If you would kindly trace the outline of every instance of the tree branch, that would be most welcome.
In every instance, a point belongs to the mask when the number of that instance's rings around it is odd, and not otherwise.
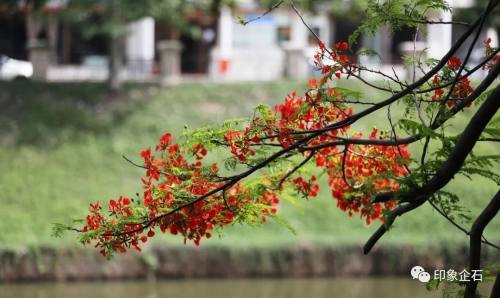
[[[328,131],[348,126],[360,119],[400,99],[422,85],[441,69],[445,66],[449,59],[460,47],[478,25],[482,19],[482,17],[473,23],[469,29],[462,35],[448,52],[426,75],[400,92],[383,101],[348,118],[318,130],[313,130],[305,132],[307,135],[302,138],[298,139],[295,143],[288,147],[275,152],[265,159],[250,168],[246,171],[234,176],[227,182],[221,186],[210,191],[188,202],[179,205],[170,211],[159,215],[144,222],[137,228],[133,230],[125,232],[114,232],[103,234],[105,236],[117,236],[133,234],[146,228],[166,217],[185,208],[193,205],[202,200],[219,192],[227,190],[243,179],[249,176],[255,172],[263,168],[273,161],[291,152],[296,151],[317,137]],[[488,15],[489,11],[484,11],[482,16]],[[299,12],[295,9],[296,12],[301,18],[305,22]]]
[[[485,228],[496,215],[500,209],[500,189],[490,202],[477,218],[473,224],[470,231],[470,240],[469,263],[469,270],[480,270],[481,244],[481,239]],[[474,298],[476,294],[477,286],[478,282],[472,279],[470,279],[466,286],[464,298]]]
[[[468,236],[470,235],[470,232],[468,231],[463,227],[457,223],[451,218],[442,210],[431,201],[433,200],[428,201],[435,210],[444,218],[454,226]],[[500,246],[493,243],[489,241],[484,237],[483,236],[481,242],[489,246],[500,250]]]
[[[498,270],[497,274],[492,290],[490,298],[496,298],[500,296],[500,270]]]
[[[281,178],[276,189],[279,190],[281,190],[283,184],[286,180],[288,178],[299,169],[303,166],[310,160],[312,159],[316,152],[317,151],[312,151],[302,162],[297,165],[284,176]]]
[[[415,142],[423,138],[422,134],[417,134],[409,136],[403,138],[382,140],[378,139],[367,139],[347,138],[337,137],[340,141],[334,141],[312,146],[305,146],[298,148],[301,152],[310,150],[314,150],[342,145],[346,144],[369,145],[392,146],[408,144]],[[467,97],[458,103],[450,110],[448,115],[439,119],[439,121],[435,121],[430,127],[430,129],[434,130],[442,126],[448,120],[468,105],[475,101],[482,93],[486,91],[500,74],[500,64],[497,64],[489,73],[487,76],[475,90]],[[478,139],[483,140],[484,138]]]
[[[397,217],[417,208],[427,201],[432,194],[446,185],[460,169],[466,158],[476,143],[487,124],[496,113],[500,105],[500,86],[497,86],[482,105],[472,118],[456,143],[455,147],[446,160],[440,167],[432,178],[426,184],[407,193],[399,194],[392,192],[388,192],[382,193],[375,197],[374,202],[383,201],[378,199],[394,198],[396,196],[402,200],[412,200],[408,203],[404,203],[400,205],[391,212],[386,221],[369,239],[364,246],[363,250],[365,254],[369,253],[372,248],[385,233]]]

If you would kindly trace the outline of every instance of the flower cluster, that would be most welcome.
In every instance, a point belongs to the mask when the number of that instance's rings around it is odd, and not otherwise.
[[[464,99],[474,91],[470,81],[465,75],[459,81],[454,84],[451,84],[451,90],[444,88],[436,88],[430,99],[437,101],[444,101],[448,93],[444,91],[450,90],[450,96],[446,98],[446,105],[450,108],[456,105],[456,103]],[[432,80],[430,84],[434,87],[440,87],[443,83],[448,82],[453,82],[457,74],[457,70],[462,66],[462,60],[458,57],[453,56],[448,60],[447,67],[443,69],[440,74],[435,75]]]
[[[203,160],[209,151],[201,144],[193,145],[190,150],[173,142],[169,133],[162,136],[153,153],[150,147],[140,152],[146,171],[146,176],[141,178],[144,189],[141,201],[123,197],[110,200],[108,206],[108,214],[105,213],[99,202],[90,205],[90,211],[86,218],[86,223],[82,230],[87,236],[85,243],[95,240],[95,245],[104,256],[117,252],[125,253],[131,247],[141,252],[140,245],[155,235],[154,229],[158,228],[162,233],[179,234],[183,235],[185,240],[191,240],[198,246],[203,237],[208,238],[212,236],[213,230],[235,222],[239,213],[244,211],[246,215],[266,221],[267,217],[276,215],[279,201],[275,192],[262,190],[254,192],[238,183],[223,193],[214,192],[225,184],[220,181],[218,164],[203,165]],[[248,151],[242,148],[245,142],[243,136],[248,134],[227,134],[226,139],[235,149],[234,154],[243,158]],[[187,158],[188,152],[192,152],[192,163]],[[253,142],[258,141],[253,137]]]
[[[410,156],[405,146],[359,145],[349,144],[347,140],[361,138],[361,134],[353,131],[347,121],[353,114],[353,109],[347,103],[341,89],[328,86],[327,82],[350,70],[350,62],[346,54],[350,46],[345,42],[335,44],[333,50],[328,50],[321,44],[318,58],[326,55],[335,63],[327,68],[321,63],[323,76],[318,80],[312,78],[309,82],[309,90],[301,97],[295,92],[290,93],[281,104],[276,105],[274,109],[261,107],[256,110],[256,115],[243,126],[232,126],[210,131],[203,139],[198,132],[196,141],[177,144],[170,133],[162,135],[154,149],[148,148],[140,152],[146,175],[141,178],[143,193],[135,199],[124,197],[109,201],[106,213],[99,203],[92,204],[83,229],[85,243],[94,242],[104,256],[117,252],[125,252],[131,248],[141,251],[141,244],[145,243],[159,231],[175,235],[179,234],[198,245],[202,238],[209,238],[223,227],[237,222],[259,224],[278,216],[279,197],[288,187],[304,198],[317,197],[321,186],[316,176],[300,169],[309,162],[328,176],[328,184],[339,208],[351,215],[357,212],[368,224],[374,220],[383,220],[384,211],[395,207],[394,199],[384,203],[371,203],[370,198],[377,192],[399,190],[398,178],[407,175],[406,168]],[[218,163],[207,163],[206,158],[212,148],[226,148],[228,159],[253,170],[228,177],[222,176]],[[461,96],[468,92],[466,81],[461,81],[453,91],[454,96]],[[373,130],[368,139],[380,140],[389,138],[387,134]],[[279,152],[288,152],[286,156],[275,159],[268,163],[262,162]],[[455,59],[448,64],[449,71],[453,71],[461,62]],[[292,158],[305,160],[302,164],[289,167]],[[259,174],[248,177],[254,172]]]
[[[395,203],[393,199],[384,203],[372,203],[370,200],[376,193],[390,191],[395,191],[400,190],[396,178],[404,176],[408,174],[405,167],[408,163],[410,155],[405,145],[400,145],[399,148],[392,146],[364,145],[352,145],[346,147],[341,156],[330,157],[329,163],[326,163],[324,167],[329,177],[329,184],[332,190],[332,195],[337,201],[337,205],[342,211],[347,211],[350,216],[354,213],[359,213],[361,217],[366,219],[366,223],[370,224],[372,220],[383,220],[383,210],[389,210],[395,207]],[[385,137],[376,138],[378,131],[374,130],[371,135],[371,139],[384,139]]]
[[[319,50],[314,56],[314,64],[320,69],[322,74],[325,75],[322,79],[330,78],[332,74],[340,80],[342,74],[348,73],[351,69],[350,61],[347,55],[347,52],[349,48],[349,44],[346,42],[338,42],[335,44],[333,49],[329,49],[321,42],[319,42]]]
[[[460,58],[455,56],[452,56],[448,61],[447,65],[450,70],[455,70],[459,69],[459,68],[462,64],[462,62]]]
[[[496,50],[497,49],[491,46],[492,39],[489,37],[483,42],[485,49],[485,56],[488,56],[493,55],[493,54]],[[496,54],[494,57],[483,66],[483,69],[491,69],[496,63],[500,63],[500,55]]]
[[[294,188],[304,195],[306,197],[316,197],[318,193],[319,189],[319,185],[314,182],[316,182],[316,178],[317,177],[313,176],[307,182],[303,177],[298,177],[293,180]]]

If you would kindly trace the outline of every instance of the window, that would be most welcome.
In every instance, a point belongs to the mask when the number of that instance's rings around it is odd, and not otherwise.
[[[291,30],[290,26],[279,26],[277,29],[277,39],[279,42],[290,41],[291,39]]]

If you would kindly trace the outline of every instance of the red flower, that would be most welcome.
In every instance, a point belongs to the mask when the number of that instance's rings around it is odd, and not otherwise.
[[[159,144],[158,144],[155,149],[158,151],[159,149],[164,150],[169,146],[172,139],[172,135],[170,133],[166,133],[162,136],[161,136]]]
[[[462,63],[461,59],[455,56],[454,56],[450,58],[448,62],[448,66],[451,70],[455,70],[459,68],[460,67]]]
[[[309,81],[309,87],[312,89],[317,89],[318,87],[318,85],[316,79],[312,78]]]
[[[145,160],[149,160],[151,156],[151,149],[149,148],[146,149],[140,152],[140,156]]]
[[[332,66],[323,66],[321,70],[322,74],[325,74],[330,72],[332,68],[330,67]]]
[[[217,146],[228,151],[232,156],[226,166],[258,166],[271,151],[262,150],[261,144],[277,146],[276,151],[293,145],[304,138],[305,131],[321,130],[325,133],[316,135],[307,140],[307,146],[322,148],[313,152],[309,151],[293,150],[284,158],[311,159],[310,164],[315,164],[325,175],[338,208],[350,215],[359,214],[368,224],[374,220],[383,220],[383,213],[396,207],[394,201],[377,204],[371,203],[370,199],[375,193],[399,190],[397,178],[408,174],[405,169],[409,155],[403,144],[397,147],[374,145],[342,145],[342,138],[361,138],[361,133],[352,133],[349,126],[336,129],[331,128],[332,124],[339,123],[353,115],[353,109],[340,88],[328,88],[324,85],[335,76],[339,78],[356,70],[344,53],[349,47],[348,42],[339,42],[332,51],[335,62],[332,66],[318,65],[324,75],[309,80],[310,89],[324,88],[325,92],[306,92],[305,98],[298,97],[295,92],[290,93],[282,103],[275,106],[275,113],[257,109],[254,117],[248,121],[229,126],[224,126],[224,130],[198,142],[173,143],[170,132],[161,136],[154,152],[149,148],[139,152],[145,163],[146,174],[141,178],[143,190],[140,203],[133,204],[131,198],[123,197],[109,201],[105,214],[98,203],[91,204],[83,229],[105,256],[115,252],[125,252],[131,247],[141,252],[140,245],[156,235],[154,229],[159,227],[160,231],[182,236],[185,242],[192,241],[198,246],[203,238],[211,238],[214,231],[236,222],[244,221],[243,214],[254,220],[266,222],[278,212],[280,191],[273,188],[284,177],[283,185],[289,185],[304,199],[315,197],[319,194],[319,181],[307,171],[294,171],[291,177],[286,176],[289,169],[277,167],[268,172],[264,165],[260,169],[262,187],[240,182],[228,175],[220,175],[219,170],[220,164],[203,162],[210,148]],[[451,91],[455,97],[462,97],[470,93],[472,88],[468,79],[462,79]],[[434,77],[433,84],[449,79],[449,70],[461,66],[461,61],[455,57],[449,60],[447,71]],[[390,137],[386,132],[373,129],[369,135],[369,139],[382,139]],[[439,99],[447,88],[435,90],[433,98]],[[317,57],[324,57],[326,49],[320,44],[321,51]],[[134,220],[136,215],[144,218],[144,222],[138,223]],[[340,146],[331,146],[335,142]]]
[[[434,93],[434,95],[432,95],[432,99],[435,100],[436,100],[440,99],[444,92],[443,89],[436,89]]]
[[[346,42],[337,42],[335,45],[335,49],[338,50],[344,51],[348,50],[349,46],[350,45]]]
[[[434,85],[438,85],[441,81],[440,77],[437,75],[436,74],[433,78],[432,82]]]

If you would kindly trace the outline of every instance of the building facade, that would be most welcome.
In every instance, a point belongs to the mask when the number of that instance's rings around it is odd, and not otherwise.
[[[304,25],[301,17],[286,5],[263,15],[266,11],[258,6],[254,0],[241,0],[232,8],[222,7],[217,21],[200,10],[185,18],[200,33],[196,36],[178,32],[172,35],[172,28],[149,17],[130,23],[123,43],[124,63],[122,77],[127,80],[155,80],[160,70],[159,44],[166,39],[176,39],[181,43],[179,57],[179,72],[219,81],[272,80],[283,78],[304,78],[314,74],[312,58],[317,48],[316,35],[328,46],[340,41],[345,41],[358,24],[330,15],[327,9],[314,15],[305,13],[301,16],[308,25]],[[44,39],[50,53],[48,80],[103,80],[107,78],[108,52],[108,41],[106,37],[98,35],[91,38],[84,38],[78,28],[58,18],[58,12],[64,9],[65,0],[53,0],[48,2],[44,20],[38,24],[30,23],[26,12],[22,10],[12,15],[0,17],[0,53],[18,59],[30,60],[29,47],[38,39]],[[414,45],[414,30],[391,32],[390,28],[382,28],[373,36],[365,35],[353,50],[372,49],[380,53],[378,57],[356,56],[355,51],[350,58],[383,71],[392,72],[393,67],[404,80],[408,72],[400,56],[425,51],[425,57],[439,59],[449,50],[454,38],[463,28],[448,24],[426,25],[426,32],[420,32]],[[453,9],[463,9],[471,6],[474,0],[450,0]],[[430,20],[451,21],[451,12],[442,12],[428,15]],[[495,29],[488,32],[495,46],[498,41]],[[252,21],[246,25],[239,24],[238,19]]]

